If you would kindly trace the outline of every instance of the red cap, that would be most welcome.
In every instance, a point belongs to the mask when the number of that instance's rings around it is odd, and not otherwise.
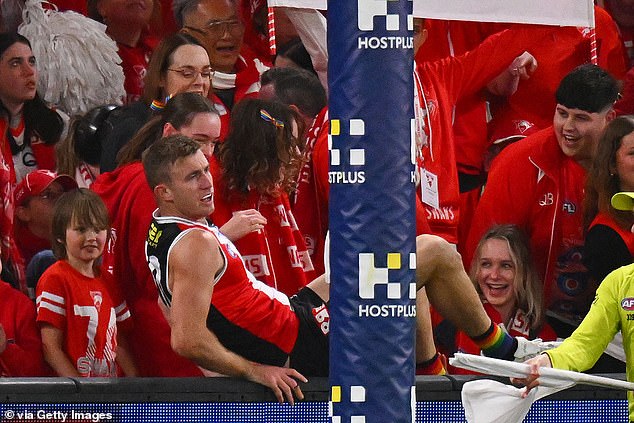
[[[71,177],[67,175],[58,175],[54,172],[48,170],[40,169],[27,174],[17,186],[15,192],[15,207],[23,205],[28,198],[39,195],[49,187],[53,182],[57,182],[61,184],[65,192],[78,187],[76,181]]]
[[[538,128],[532,123],[528,121],[520,119],[514,119],[516,120],[504,121],[494,129],[491,139],[492,144],[497,144],[507,142],[516,141],[522,138],[524,138],[538,131]]]

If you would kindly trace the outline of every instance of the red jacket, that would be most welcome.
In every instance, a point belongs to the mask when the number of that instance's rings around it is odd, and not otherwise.
[[[416,73],[422,85],[423,92],[419,97],[423,113],[427,114],[426,122],[428,139],[427,146],[423,148],[424,169],[437,177],[439,209],[424,203],[428,221],[433,233],[455,244],[458,240],[459,207],[460,203],[452,118],[454,106],[460,98],[472,96],[506,68],[519,55],[532,45],[540,41],[551,29],[543,27],[536,27],[521,26],[515,29],[495,34],[487,39],[475,49],[460,57],[450,57],[434,62],[425,62],[417,64]],[[526,42],[518,43],[518,38],[524,38]],[[425,178],[421,178],[421,188],[425,182]]]
[[[493,119],[490,123],[490,133],[495,132],[497,126],[513,120],[527,120],[541,129],[551,125],[556,104],[555,93],[562,78],[577,66],[590,61],[590,33],[583,28],[567,27],[554,27],[550,36],[529,50],[538,61],[538,68],[530,79],[520,82],[517,92],[497,105],[492,106]],[[617,79],[622,79],[627,71],[623,46],[620,40],[616,24],[605,10],[595,6],[596,33],[598,54],[598,65],[607,70]],[[530,40],[531,35],[527,34],[527,38],[519,38],[515,41],[522,44]]]
[[[36,313],[34,304],[26,296],[3,281],[0,281],[0,323],[4,330],[8,343],[5,349],[0,355],[0,376],[27,377],[44,376],[42,349],[40,334],[36,324]]]
[[[544,279],[546,308],[549,310],[586,301],[595,295],[591,287],[572,280],[588,276],[584,267],[573,268],[572,262],[581,263],[577,241],[583,240],[582,203],[586,173],[578,163],[564,155],[559,146],[553,128],[551,127],[540,131],[508,147],[494,160],[483,195],[478,205],[467,244],[467,263],[471,262],[473,253],[482,235],[494,224],[512,223],[517,225],[528,234],[533,255],[538,270]],[[560,278],[559,283],[555,280],[558,274]]]
[[[133,47],[117,42],[118,52],[121,59],[121,66],[125,75],[124,86],[126,96],[123,103],[128,104],[139,100],[143,93],[144,81],[150,56],[159,43],[159,39],[150,34],[144,33],[141,37],[136,46]]]
[[[632,67],[627,73],[623,82],[623,86],[621,91],[622,97],[616,102],[614,107],[617,115],[627,115],[634,114],[634,67]]]
[[[141,376],[199,376],[203,374],[194,363],[178,355],[172,350],[170,342],[170,328],[158,304],[158,294],[145,257],[145,243],[153,212],[157,207],[152,191],[147,183],[141,162],[135,162],[99,176],[91,187],[104,201],[109,211],[113,230],[113,239],[104,252],[103,261],[103,269],[111,271],[129,307],[135,322],[128,340],[136,360]]]
[[[474,174],[478,174],[482,172],[484,154],[488,146],[487,115],[487,110],[484,93],[477,93],[470,96],[465,96],[459,99],[455,107],[455,118],[453,125],[456,159],[459,172]],[[430,19],[426,19],[425,26],[428,32],[428,39],[419,49],[416,55],[416,62],[432,62],[446,57],[462,55],[475,48],[490,35],[498,31],[488,28],[489,25],[479,22],[453,21]]]

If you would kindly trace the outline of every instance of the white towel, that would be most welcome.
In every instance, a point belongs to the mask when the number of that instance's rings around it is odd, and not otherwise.
[[[534,401],[570,387],[578,383],[617,389],[634,390],[634,384],[629,382],[594,375],[590,375],[571,371],[541,367],[539,379],[541,385],[531,390],[526,398],[520,398],[525,388],[518,388],[495,381],[489,380],[478,380],[465,383],[462,392],[462,402],[465,409],[465,415],[469,423],[484,423],[491,422],[518,423],[522,422]],[[526,378],[530,373],[530,365],[475,355],[456,353],[454,357],[449,359],[450,365],[490,375],[519,378]]]
[[[526,398],[520,397],[525,389],[507,385],[497,381],[486,379],[481,379],[468,382],[464,384],[461,395],[467,423],[521,423],[527,414],[533,402],[543,397],[573,386],[573,382],[556,387],[545,387],[539,386],[531,390]]]

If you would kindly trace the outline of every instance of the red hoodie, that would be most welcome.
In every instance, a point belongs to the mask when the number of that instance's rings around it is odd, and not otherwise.
[[[520,83],[518,89],[514,94],[498,104],[492,104],[493,120],[489,124],[490,133],[494,133],[497,128],[513,120],[527,120],[541,129],[551,126],[553,113],[556,106],[555,93],[562,78],[577,66],[590,61],[590,32],[583,28],[567,27],[553,27],[551,35],[541,42],[536,44],[529,50],[538,61],[538,66],[532,77]],[[627,70],[624,49],[615,23],[606,11],[595,6],[596,35],[598,54],[598,65],[607,70],[617,79],[623,79]],[[515,41],[519,44],[524,44],[533,38],[529,33]]]
[[[451,243],[458,243],[459,208],[460,202],[452,118],[454,106],[460,98],[472,96],[506,68],[519,55],[545,37],[552,30],[547,27],[518,26],[518,28],[492,35],[475,49],[459,57],[450,57],[434,62],[425,62],[417,64],[415,72],[415,81],[427,135],[427,144],[423,149],[424,168],[427,173],[426,177],[421,178],[421,189],[426,182],[437,185],[437,195],[435,199],[424,204],[432,233],[441,236]],[[518,38],[526,40],[522,43],[517,43]]]
[[[109,211],[113,230],[113,239],[104,253],[103,260],[103,268],[112,272],[117,283],[127,302],[134,319],[134,326],[128,339],[141,376],[170,376],[175,377],[202,376],[201,371],[194,363],[178,355],[172,350],[170,342],[170,328],[158,304],[158,294],[145,257],[145,243],[153,212],[157,207],[153,194],[146,180],[141,162],[135,162],[99,176],[91,187],[104,201]]]

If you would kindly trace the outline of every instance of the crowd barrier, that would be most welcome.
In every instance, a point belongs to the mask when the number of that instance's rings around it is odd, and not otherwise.
[[[55,378],[0,378],[0,422],[220,422],[243,423],[269,422],[274,423],[327,423],[329,387],[327,378],[313,378],[301,387],[306,399],[293,406],[276,403],[273,394],[262,386],[243,380],[219,377],[215,378],[129,378],[107,379]],[[579,385],[536,402],[527,416],[526,422],[627,422],[626,392]],[[460,400],[461,387],[466,381],[473,380],[475,376],[418,376],[416,382],[417,401],[416,422],[465,422],[464,413]],[[613,374],[608,376],[625,380],[624,374]]]

